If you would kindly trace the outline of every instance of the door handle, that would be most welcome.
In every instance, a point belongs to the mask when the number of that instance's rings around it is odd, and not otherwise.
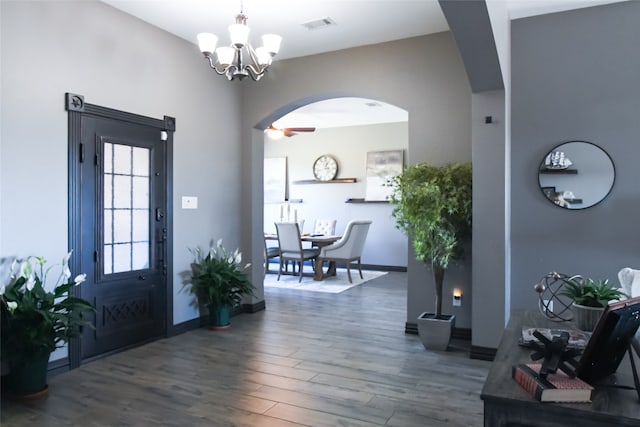
[[[160,208],[156,208],[155,213],[155,217],[158,222],[162,220],[164,216],[164,215]]]

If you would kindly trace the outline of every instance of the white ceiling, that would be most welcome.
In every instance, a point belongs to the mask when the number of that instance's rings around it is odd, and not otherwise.
[[[260,34],[275,33],[283,37],[281,49],[275,60],[298,57],[446,31],[448,26],[437,0],[200,0],[100,0],[110,5],[186,40],[194,44],[194,60],[200,60],[196,42],[196,35],[201,32],[211,32],[219,36],[221,44],[228,39],[227,26],[233,23],[242,3],[244,12],[248,17],[247,25],[252,29],[250,39],[258,46]],[[382,102],[376,107],[366,106],[371,101],[354,98],[338,98],[303,107],[280,119],[281,124],[289,127],[314,126],[318,128],[356,125],[372,123],[407,121],[407,112]],[[491,1],[507,1],[507,6],[512,19],[613,2],[621,0],[486,0]],[[302,23],[330,17],[337,25],[308,31]],[[222,78],[213,73],[211,78]]]

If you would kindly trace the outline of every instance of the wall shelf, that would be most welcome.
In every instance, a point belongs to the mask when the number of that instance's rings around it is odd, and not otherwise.
[[[366,200],[363,198],[350,198],[345,201],[345,203],[360,204],[370,203],[377,204],[390,204],[390,202],[389,201],[385,201],[379,200],[381,201],[373,200]]]
[[[297,184],[322,184],[343,183],[356,183],[358,179],[354,178],[338,178],[333,180],[325,181],[321,181],[313,179],[309,180],[301,180],[295,181],[292,183]]]
[[[541,169],[539,174],[578,174],[578,170],[576,169]]]

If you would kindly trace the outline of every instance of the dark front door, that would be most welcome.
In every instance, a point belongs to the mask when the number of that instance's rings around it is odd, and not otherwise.
[[[79,182],[79,224],[75,231],[81,235],[73,239],[81,245],[78,270],[87,274],[87,281],[82,284],[81,296],[95,304],[95,330],[85,329],[81,342],[81,360],[165,336],[167,329],[167,211],[167,155],[166,133],[156,127],[115,118],[84,114],[80,117]]]

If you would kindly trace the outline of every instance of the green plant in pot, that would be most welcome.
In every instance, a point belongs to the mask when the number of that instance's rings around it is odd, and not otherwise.
[[[450,164],[443,166],[435,166],[425,162],[407,167],[402,174],[392,179],[390,183],[393,189],[390,201],[396,204],[392,214],[396,221],[397,227],[407,235],[411,242],[417,259],[423,262],[432,270],[435,287],[435,313],[421,313],[418,319],[418,331],[426,349],[447,350],[456,316],[442,314],[443,290],[445,272],[451,262],[461,259],[463,255],[462,244],[471,235],[472,207],[472,168],[470,163]]]
[[[590,278],[586,278],[578,277],[566,282],[561,294],[569,298],[573,301],[572,308],[576,325],[579,329],[587,331],[593,331],[606,306],[611,301],[615,301],[626,297],[622,290],[611,284],[608,279],[602,280],[594,280]]]
[[[199,304],[208,307],[210,321],[212,329],[220,329],[228,327],[230,323],[230,311],[241,304],[242,298],[246,295],[252,295],[254,288],[250,281],[246,270],[250,264],[241,267],[242,256],[238,249],[233,252],[229,252],[224,247],[221,239],[215,244],[204,255],[199,247],[191,251],[195,258],[191,266],[191,275],[189,280],[191,293],[195,295]]]
[[[71,339],[80,336],[83,326],[93,327],[92,323],[83,317],[87,313],[95,311],[94,307],[86,300],[70,295],[70,291],[85,280],[86,275],[80,273],[72,281],[68,262],[72,253],[70,251],[63,259],[60,265],[60,273],[52,291],[47,290],[46,281],[54,266],[46,267],[46,260],[42,257],[31,256],[22,261],[15,260],[11,265],[9,282],[0,286],[1,346],[1,356],[9,371],[5,377],[9,393],[15,396],[45,397],[48,393],[47,380],[48,361],[51,353]]]

